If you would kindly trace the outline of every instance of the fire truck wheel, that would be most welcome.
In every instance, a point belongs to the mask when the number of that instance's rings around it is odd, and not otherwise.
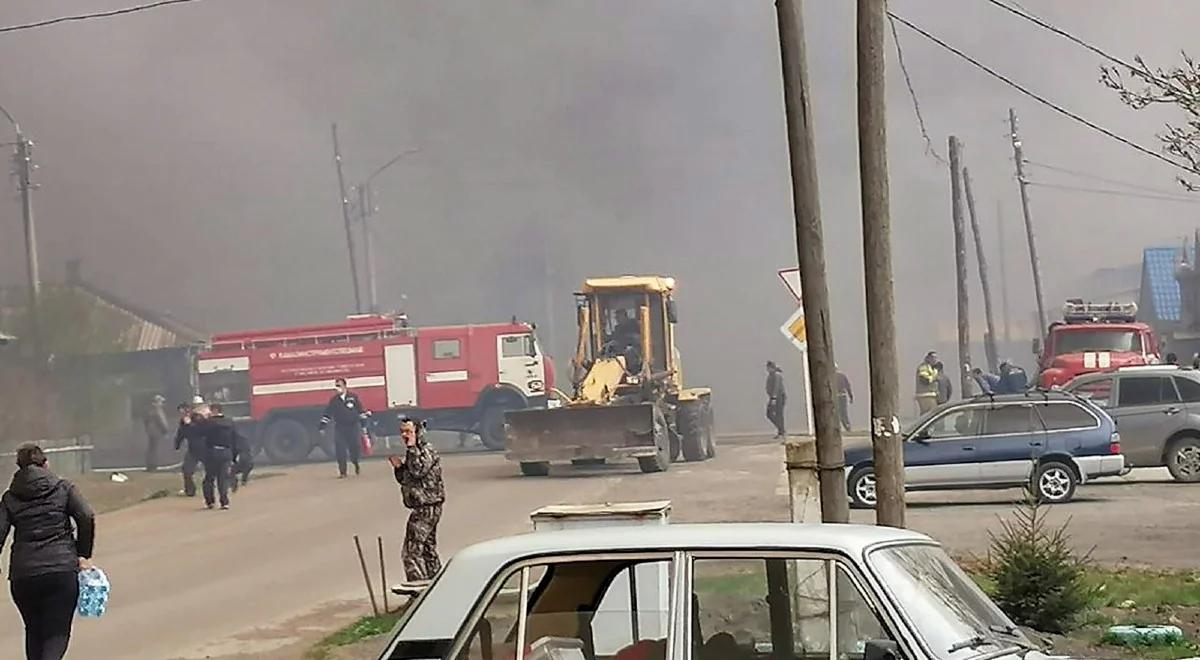
[[[497,451],[504,450],[506,446],[505,417],[505,412],[511,408],[502,404],[489,406],[480,417],[479,427],[480,431],[479,435],[482,443],[488,450]]]
[[[264,436],[263,447],[269,459],[275,463],[296,463],[304,461],[313,450],[313,442],[308,429],[301,423],[295,420],[285,418],[276,420],[270,424]]]
[[[705,420],[703,402],[698,400],[681,402],[678,407],[677,422],[681,439],[683,457],[689,462],[705,460]]]

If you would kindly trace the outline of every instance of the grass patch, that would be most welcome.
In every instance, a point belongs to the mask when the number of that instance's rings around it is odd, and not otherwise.
[[[334,649],[354,644],[390,632],[400,617],[400,612],[365,617],[328,636],[304,654],[305,660],[326,660],[331,657]]]
[[[1097,607],[1119,607],[1131,600],[1137,609],[1165,607],[1200,607],[1200,574],[1119,568],[1115,569],[1089,569],[1087,578],[1097,587]]]

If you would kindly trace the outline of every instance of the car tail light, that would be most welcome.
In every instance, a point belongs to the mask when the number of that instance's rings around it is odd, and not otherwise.
[[[1116,455],[1121,454],[1120,434],[1114,431],[1111,436],[1109,450],[1110,454]]]

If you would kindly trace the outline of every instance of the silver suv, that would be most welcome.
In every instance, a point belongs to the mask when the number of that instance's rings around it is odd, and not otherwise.
[[[1200,371],[1164,365],[1160,366],[1126,367],[1113,372],[1086,374],[1075,379],[1063,389],[1085,397],[1106,410],[1116,423],[1127,464],[1132,467],[1167,467],[1175,480],[1182,482],[1200,482]]]

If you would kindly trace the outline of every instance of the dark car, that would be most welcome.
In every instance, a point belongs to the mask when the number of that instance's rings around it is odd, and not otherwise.
[[[1069,393],[1036,391],[991,397],[983,396],[942,405],[915,421],[903,437],[906,490],[1001,488],[1028,486],[1042,502],[1061,503],[1073,499],[1077,485],[1099,477],[1119,475],[1126,470],[1115,422],[1100,408]],[[847,449],[845,453],[849,495],[854,506],[871,507],[875,504],[875,477],[870,446]]]

